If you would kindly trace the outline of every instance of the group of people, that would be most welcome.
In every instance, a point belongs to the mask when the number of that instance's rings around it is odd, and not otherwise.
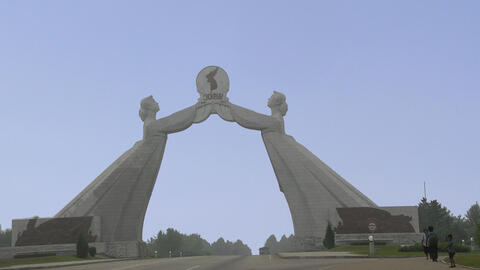
[[[422,243],[427,259],[431,259],[433,262],[437,262],[438,258],[438,243],[439,239],[438,235],[434,230],[433,226],[429,226],[428,229],[423,230],[424,234],[422,239]],[[455,260],[454,261],[455,250],[453,241],[453,237],[450,233],[447,237],[448,246],[448,252],[450,260],[450,268],[456,267]]]

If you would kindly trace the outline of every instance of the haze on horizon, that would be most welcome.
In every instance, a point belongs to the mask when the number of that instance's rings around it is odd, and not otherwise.
[[[0,135],[0,181],[2,188],[0,222],[3,228],[10,228],[12,218],[52,217],[110,164],[142,137],[142,123],[138,116],[139,101],[152,94],[160,105],[158,119],[196,103],[195,76],[207,65],[221,66],[230,76],[230,102],[269,115],[266,103],[273,90],[285,93],[289,107],[285,120],[287,132],[380,206],[417,205],[423,195],[423,182],[427,182],[427,198],[438,200],[456,215],[464,215],[468,208],[479,199],[480,129],[478,122],[480,111],[480,54],[479,1],[405,1],[394,3],[379,1],[304,1],[294,5],[287,1],[243,1],[235,3],[220,1],[159,2],[155,1],[97,1],[68,2],[2,1],[0,5],[0,60],[0,115],[3,129]],[[242,239],[256,253],[270,234],[280,235],[294,233],[288,206],[279,188],[259,132],[248,130],[212,115],[208,120],[169,137],[160,171],[145,219],[144,240],[171,226],[183,233],[198,233],[211,242],[221,236],[230,240]]]

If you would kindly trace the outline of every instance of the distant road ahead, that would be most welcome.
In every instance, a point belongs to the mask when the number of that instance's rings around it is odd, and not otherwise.
[[[254,270],[317,270],[331,266],[346,263],[350,263],[363,260],[361,259],[281,259],[273,255],[267,255],[263,256],[215,256],[193,257],[132,260],[107,263],[90,264],[86,265],[58,268],[54,269],[61,270],[157,270],[155,269],[164,270]]]

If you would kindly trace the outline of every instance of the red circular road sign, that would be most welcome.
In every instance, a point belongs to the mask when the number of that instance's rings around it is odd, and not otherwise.
[[[372,232],[374,232],[375,231],[377,227],[375,223],[373,222],[372,222],[368,224],[368,229]]]

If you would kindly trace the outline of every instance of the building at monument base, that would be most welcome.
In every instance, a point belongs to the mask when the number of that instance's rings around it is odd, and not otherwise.
[[[143,257],[146,253],[146,244],[142,241],[120,241],[104,242],[101,233],[102,225],[100,216],[86,216],[82,217],[52,218],[42,218],[14,219],[12,222],[12,247],[0,249],[0,258],[11,258],[16,256],[39,255],[76,255],[76,243],[80,234],[84,235],[91,246],[96,247],[97,253],[108,257],[123,258]]]
[[[419,228],[418,206],[400,206],[396,207],[380,207],[376,208],[366,207],[342,208],[336,208],[341,220],[335,229],[335,245],[345,245],[367,243],[370,235],[374,236],[375,241],[390,244],[398,244],[409,245],[420,242],[422,238]]]

